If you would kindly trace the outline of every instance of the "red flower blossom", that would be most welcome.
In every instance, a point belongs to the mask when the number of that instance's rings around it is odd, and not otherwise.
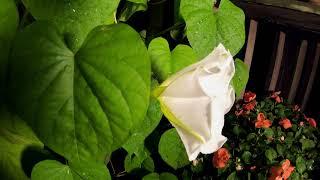
[[[289,119],[285,118],[286,119],[283,119],[278,123],[283,126],[284,129],[287,129],[292,127],[291,121]]]
[[[283,180],[281,179],[287,180],[290,176],[293,171],[294,171],[294,167],[290,165],[290,161],[287,159],[282,163],[281,167],[277,167],[275,166],[271,167],[270,172],[271,176],[267,179],[272,180],[277,180],[279,179]]]
[[[279,96],[281,92],[279,91],[277,92],[273,92],[271,96],[269,96],[277,102],[277,103],[281,103],[282,102],[282,98]]]
[[[220,148],[219,150],[214,153],[213,160],[213,166],[217,168],[224,168],[227,164],[230,158],[230,156],[229,151],[225,148]]]
[[[250,111],[254,109],[256,105],[256,101],[254,100],[248,103],[243,105],[243,109],[247,111]]]
[[[256,98],[256,94],[250,91],[246,91],[248,92],[244,93],[243,100],[244,98],[244,102],[248,102],[246,103],[250,102]]]
[[[255,123],[255,127],[258,128],[269,128],[272,124],[272,122],[270,120],[266,119],[265,115],[263,113],[259,113],[257,117],[257,119]]]
[[[315,120],[316,119],[310,118],[308,118],[306,119],[311,126],[316,128],[317,124]]]

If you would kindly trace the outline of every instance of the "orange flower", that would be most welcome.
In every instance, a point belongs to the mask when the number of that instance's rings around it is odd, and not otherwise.
[[[288,179],[293,171],[294,171],[295,168],[292,166],[291,166],[287,168],[286,171],[283,172],[282,177],[284,180]]]
[[[277,103],[281,103],[282,102],[282,98],[279,96],[281,92],[279,91],[277,92],[273,92],[271,96],[269,96],[277,102]]]
[[[316,128],[317,124],[315,120],[316,119],[310,118],[306,118],[306,119],[311,126]]]
[[[275,166],[271,167],[270,172],[271,176],[267,179],[272,180],[282,179],[287,180],[290,176],[293,171],[294,171],[294,167],[292,166],[291,165],[289,160],[287,159],[282,163],[281,167],[277,167]]]
[[[263,113],[259,113],[257,116],[257,120],[260,121],[267,119],[266,118],[264,114]]]
[[[283,119],[278,123],[283,126],[284,129],[287,129],[292,127],[291,121],[289,119],[285,118],[286,119]]]
[[[250,91],[246,91],[248,92],[244,93],[244,98],[243,96],[244,102],[250,102],[256,98],[256,94]]]
[[[269,180],[274,180],[279,179],[279,176],[282,180],[281,174],[282,172],[282,168],[280,167],[275,166],[271,167],[271,168],[269,172],[271,175],[268,179]]]
[[[230,155],[228,150],[225,148],[220,148],[219,150],[214,153],[213,160],[213,166],[217,168],[223,168],[227,165],[229,158],[230,160]]]
[[[256,101],[254,100],[248,103],[243,105],[243,109],[247,111],[250,111],[254,109],[256,105]]]
[[[282,164],[282,168],[283,172],[282,177],[284,180],[288,179],[293,171],[294,171],[294,167],[290,165],[290,160],[286,159]]]
[[[272,124],[272,122],[270,120],[266,119],[265,115],[263,113],[259,113],[257,117],[257,119],[255,123],[255,127],[258,128],[269,128]]]

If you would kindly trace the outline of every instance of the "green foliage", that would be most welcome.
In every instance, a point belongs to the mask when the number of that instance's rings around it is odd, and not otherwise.
[[[161,137],[159,144],[159,153],[163,160],[169,165],[173,168],[176,169],[183,167],[189,164],[188,156],[187,155],[183,144],[176,130],[177,129],[172,128],[174,129],[167,130]]]
[[[301,174],[306,170],[306,163],[303,157],[299,156],[298,158],[297,156],[296,163],[296,167],[297,171]]]
[[[187,28],[187,36],[189,41],[199,58],[202,58],[206,56],[221,42],[233,55],[237,54],[242,47],[245,41],[245,16],[242,10],[236,6],[228,0],[221,0],[220,4],[218,9],[214,8],[214,0],[181,0],[180,11],[183,17],[186,22]]]
[[[158,83],[155,79],[151,82],[151,75],[161,83],[178,71],[204,57],[221,42],[234,54],[238,52],[244,42],[244,13],[227,0],[222,0],[219,10],[212,8],[213,0],[180,0],[174,0],[174,26],[158,33],[163,27],[152,29],[157,22],[144,22],[131,16],[138,11],[147,11],[148,0],[107,0],[24,0],[20,1],[8,0],[0,0],[0,97],[5,93],[10,111],[5,108],[0,110],[0,177],[6,179],[28,179],[30,174],[32,179],[78,179],[112,179],[106,164],[112,166],[112,177],[126,176],[135,178],[169,180],[178,180],[176,176],[167,172],[167,168],[157,167],[165,162],[175,170],[175,174],[180,177],[193,177],[211,169],[212,161],[207,159],[211,155],[206,155],[191,166],[183,145],[176,130],[166,121],[158,125],[162,116],[159,103],[151,94]],[[239,60],[235,60],[236,73],[232,82],[238,97],[248,80],[247,67]],[[127,151],[124,162],[117,162],[124,166],[126,172],[117,173],[109,159],[118,158],[116,150],[121,147]],[[252,143],[243,143],[242,148],[247,151],[241,155],[241,163],[251,164],[257,154],[251,152]],[[304,129],[292,134],[292,138],[312,140],[316,143],[312,129]],[[139,34],[128,25],[116,22],[130,20],[126,23],[132,25],[136,30],[145,32],[147,41],[152,40],[147,49]],[[246,135],[246,129],[239,125],[233,128],[239,137]],[[301,142],[300,147],[305,151],[311,151],[310,142]],[[24,153],[33,148],[40,152],[36,158]],[[313,166],[313,162],[304,157],[307,163],[305,172]],[[193,48],[186,44],[185,33],[186,29],[189,41]],[[24,162],[27,155],[30,161],[26,168]],[[154,35],[173,38],[161,38],[151,39]],[[149,147],[146,142],[151,142],[157,147]],[[229,179],[233,178],[233,172],[228,172]],[[250,141],[254,142],[258,136],[254,136]],[[318,153],[310,153],[314,158]],[[186,22],[186,28],[180,13]],[[16,35],[16,30],[19,25],[19,30]],[[20,7],[18,12],[16,3]],[[154,4],[153,9],[159,7]],[[170,47],[175,47],[171,52]],[[279,111],[282,115],[286,112]]]
[[[268,161],[272,163],[273,162],[276,157],[277,159],[277,152],[272,148],[270,148],[265,151],[265,155]]]
[[[238,179],[237,176],[236,172],[232,172],[227,178],[227,180],[237,180]]]
[[[236,172],[238,178],[243,179],[251,178],[252,179],[265,179],[269,177],[271,167],[281,167],[285,160],[290,160],[290,165],[296,169],[291,174],[290,178],[295,179],[301,179],[309,177],[319,161],[319,152],[314,148],[319,147],[318,139],[320,134],[319,129],[314,127],[308,122],[307,117],[293,106],[284,102],[278,102],[274,99],[279,95],[274,94],[261,100],[253,98],[248,103],[241,99],[236,103],[234,109],[227,114],[223,134],[229,138],[225,146],[232,154],[228,167],[220,171],[219,178],[226,178]],[[271,122],[270,128],[260,128],[255,126],[258,120],[258,113],[263,113],[266,120]],[[285,118],[289,119],[292,126],[286,129],[279,122]],[[251,93],[244,93],[244,99],[249,99],[256,96]],[[250,110],[244,108],[249,104],[254,104],[254,108]]]
[[[247,164],[251,164],[250,163],[252,156],[251,152],[247,151],[245,151],[241,156],[242,160]]]
[[[156,173],[151,173],[143,177],[142,180],[178,180],[178,178],[174,175],[170,173],[165,172],[160,174]]]
[[[27,148],[34,147],[42,148],[43,144],[41,143],[28,125],[16,115],[9,112],[6,107],[0,107],[0,176],[2,179],[15,180],[23,180],[28,179],[24,172],[22,164],[22,157],[24,152]]]
[[[182,69],[187,66],[192,64],[196,62],[197,60],[196,56],[192,48],[186,45],[180,45],[176,46],[174,50],[171,53],[170,50],[169,45],[166,39],[162,38],[156,38],[151,41],[149,45],[148,49],[151,59],[152,65],[152,69],[156,76],[159,80],[161,82],[165,80],[171,75]]]
[[[114,23],[115,14],[120,0],[92,0],[88,1],[76,0],[23,0],[23,2],[26,7],[36,20],[48,20],[53,22],[56,26],[63,34],[67,42],[68,47],[75,52],[80,48],[82,44],[89,32],[97,26],[105,24],[110,24]]]
[[[10,0],[0,0],[0,5],[1,3],[0,10],[0,62],[0,105],[2,104],[5,85],[6,74],[7,70],[7,63],[11,41],[14,37],[18,23],[19,18],[16,6],[15,5],[14,1]]]
[[[45,178],[49,180],[83,180],[87,179],[106,180],[111,180],[111,177],[107,169],[104,164],[97,164],[90,162],[81,162],[73,163],[69,162],[69,165],[65,165],[60,163],[60,162],[52,160],[44,160],[46,161],[42,161],[35,166],[32,172],[31,178],[34,180],[42,180],[44,176]]]
[[[243,94],[242,93],[244,90],[249,79],[249,69],[247,65],[241,60],[240,59],[236,59],[235,62],[235,73],[233,79],[232,77],[232,82],[231,82],[234,89],[237,97],[239,97]]]
[[[148,0],[126,0],[126,2],[123,8],[120,13],[119,20],[122,21],[126,21],[130,19],[130,18],[135,12],[140,11],[145,11],[147,8],[147,4]]]
[[[52,24],[44,22],[36,22],[17,35],[12,54],[12,65],[10,89],[13,106],[32,127],[41,140],[49,147],[69,160],[77,160],[89,158],[104,161],[105,157],[124,143],[131,131],[141,123],[146,113],[149,102],[150,87],[150,66],[147,51],[138,34],[129,26],[122,24],[106,26],[99,26],[90,33],[82,47],[76,54],[69,50],[64,43],[63,37]]]
[[[300,139],[300,141],[298,142],[300,142],[302,146],[302,150],[309,150],[315,147],[315,145],[314,141],[307,139]]]

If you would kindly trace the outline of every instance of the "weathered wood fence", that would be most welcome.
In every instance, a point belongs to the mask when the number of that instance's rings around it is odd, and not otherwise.
[[[320,84],[319,80],[320,76],[320,68],[318,67],[320,54],[320,6],[313,5],[309,3],[290,0],[250,0],[248,1],[238,0],[233,1],[246,12],[247,21],[247,42],[242,53],[239,54],[250,67],[250,79],[247,88],[261,94],[270,91],[282,91],[282,96],[288,98],[289,102],[301,105],[301,109],[319,115],[320,109],[320,93]]]

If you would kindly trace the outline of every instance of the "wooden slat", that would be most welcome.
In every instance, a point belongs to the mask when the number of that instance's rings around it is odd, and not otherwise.
[[[319,7],[314,6],[314,9],[307,9],[310,10],[314,13],[300,11],[296,10],[291,7],[283,7],[261,4],[260,0],[250,1],[246,2],[242,0],[232,0],[236,5],[243,9],[246,14],[246,17],[253,19],[257,19],[259,21],[263,19],[280,24],[288,25],[288,24],[292,27],[302,28],[303,29],[310,30],[316,33],[320,33],[320,15],[316,13],[319,12]],[[272,1],[282,3],[283,0],[274,0]]]
[[[305,94],[303,100],[301,108],[302,111],[304,111],[306,107],[307,103],[309,99],[310,94],[313,86],[317,71],[319,61],[320,57],[320,42],[319,44],[318,42],[315,56],[315,60],[314,58],[312,69],[311,72],[307,86]]]
[[[295,0],[244,0],[248,2],[249,2],[262,4],[270,6],[279,7],[294,10],[309,13],[316,14],[320,15],[320,7],[316,5],[306,2],[299,1]]]
[[[256,37],[257,31],[258,22],[254,20],[250,20],[250,25],[248,37],[246,50],[245,57],[245,61],[244,59],[245,64],[247,64],[249,69],[250,69],[252,61],[253,54],[254,50]]]
[[[305,40],[303,40],[300,47],[298,58],[295,70],[293,79],[290,90],[288,98],[289,103],[292,103],[294,100],[296,96],[297,91],[303,69],[307,50],[308,42]]]
[[[248,37],[246,50],[244,62],[248,67],[250,73],[250,71],[252,61],[253,55],[255,44],[256,37],[257,31],[258,22],[252,19],[251,18],[250,23],[249,32]],[[242,98],[244,94],[244,90],[239,97]]]
[[[277,89],[275,89],[277,84],[279,75],[280,69],[282,63],[283,55],[284,48],[286,35],[285,33],[281,31],[279,37],[278,45],[277,50],[275,64],[274,66],[272,75],[270,84],[268,90],[270,91],[274,91]]]

